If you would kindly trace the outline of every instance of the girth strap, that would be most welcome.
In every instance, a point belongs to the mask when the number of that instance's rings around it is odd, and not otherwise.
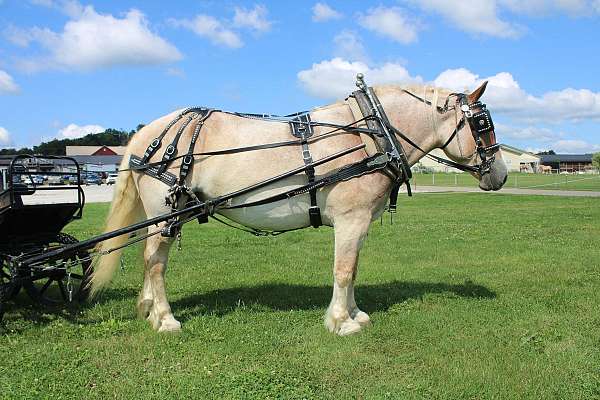
[[[292,131],[292,135],[301,139],[303,162],[304,160],[305,165],[309,165],[313,163],[313,159],[309,150],[308,139],[312,136],[314,132],[311,125],[310,115],[307,113],[298,116],[289,122]],[[316,188],[314,188],[309,191],[310,200],[309,215],[311,225],[315,228],[317,228],[322,225],[322,220],[319,208],[317,204]],[[308,179],[309,185],[315,183],[315,169],[311,166],[305,170]]]

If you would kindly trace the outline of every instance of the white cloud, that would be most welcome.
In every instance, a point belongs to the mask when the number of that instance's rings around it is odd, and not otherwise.
[[[600,93],[591,91],[587,89],[578,89],[568,88],[561,90],[548,92],[539,96],[535,96],[524,91],[510,73],[504,72],[482,79],[477,75],[463,68],[444,71],[433,81],[437,86],[446,87],[453,90],[462,91],[466,88],[474,89],[485,80],[489,81],[488,87],[484,95],[485,100],[495,112],[502,113],[524,121],[535,122],[549,122],[578,121],[586,119],[600,120]]]
[[[12,142],[10,133],[4,128],[2,127],[0,127],[0,146],[5,146],[11,144],[11,142]]]
[[[552,14],[567,13],[574,16],[579,16],[588,14],[590,9],[599,11],[598,5],[600,4],[599,0],[530,0],[526,1],[518,0],[498,0],[498,4],[517,14],[524,14],[535,17],[544,16]]]
[[[405,44],[411,43],[416,41],[418,37],[419,23],[415,20],[408,17],[402,9],[398,7],[394,7],[388,8],[380,6],[380,7],[369,9],[366,15],[359,15],[359,24],[365,28],[373,31],[383,36],[388,37],[397,42]]]
[[[220,45],[231,48],[239,48],[243,46],[243,42],[237,33],[225,27],[224,23],[209,15],[200,14],[191,20],[186,19],[180,20],[171,19],[170,22],[173,26],[186,28],[192,31],[198,35],[209,39],[214,45]]]
[[[58,133],[58,137],[62,139],[65,138],[72,139],[82,137],[89,134],[104,132],[106,129],[99,125],[87,125],[81,126],[74,124],[69,124],[64,128],[60,129]]]
[[[330,60],[326,60],[312,65],[311,69],[300,71],[297,75],[300,85],[309,93],[317,97],[330,99],[335,98],[341,98],[346,96],[355,89],[356,74],[360,72],[364,74],[367,81],[371,84],[400,83],[421,82],[422,78],[418,76],[413,78],[403,66],[395,63],[386,63],[379,67],[369,67],[366,63],[359,61],[351,62],[341,58],[337,57]]]
[[[367,58],[365,49],[361,39],[357,34],[351,31],[345,30],[335,36],[333,40],[335,46],[334,55],[337,57],[349,59],[353,60],[366,61]]]
[[[15,94],[20,91],[19,87],[14,81],[12,77],[6,72],[0,69],[0,94]]]
[[[443,0],[408,0],[413,4],[428,12],[435,13],[440,15],[453,25],[462,30],[470,33],[481,34],[504,38],[512,38],[520,36],[522,32],[522,28],[516,25],[502,20],[498,15],[498,8],[496,0],[489,0],[467,1],[458,2]]]
[[[167,63],[179,60],[182,56],[177,48],[150,30],[147,19],[140,11],[133,9],[128,11],[122,19],[109,14],[98,14],[92,6],[83,7],[76,2],[63,2],[64,9],[73,17],[65,25],[63,31],[58,33],[46,28],[34,28],[24,31],[13,30],[12,41],[25,47],[32,41],[37,42],[49,52],[44,59],[34,59],[26,60],[20,64],[32,70],[51,68],[86,70],[122,65],[147,65]]]
[[[235,8],[235,14],[233,20],[233,26],[241,28],[248,28],[258,32],[266,32],[270,30],[272,22],[267,19],[268,10],[262,5],[255,5],[253,9],[249,10],[238,7]]]
[[[318,2],[313,6],[312,11],[313,11],[312,20],[315,22],[323,22],[336,19],[340,19],[343,15],[325,3]]]
[[[583,140],[566,140],[559,140],[549,145],[549,148],[553,150],[558,153],[570,153],[574,154],[591,153],[595,152],[600,151],[600,145],[596,144],[592,144],[587,142]]]

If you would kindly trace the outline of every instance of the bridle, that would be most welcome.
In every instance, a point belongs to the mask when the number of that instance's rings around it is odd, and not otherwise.
[[[452,110],[460,110],[462,114],[460,119],[456,124],[455,128],[448,138],[440,148],[443,150],[452,142],[462,128],[468,123],[476,145],[476,152],[482,163],[473,166],[454,162],[434,155],[428,154],[396,128],[391,127],[395,132],[412,146],[424,153],[429,158],[440,163],[456,168],[463,171],[474,172],[481,176],[490,172],[492,163],[495,161],[495,154],[500,150],[500,144],[496,142],[496,138],[494,130],[494,125],[490,113],[485,104],[479,101],[469,103],[467,94],[461,93],[452,93],[447,96],[443,107],[435,104],[405,89],[401,89],[407,94],[429,106],[434,107],[439,114],[444,114]],[[452,98],[456,98],[456,103],[452,106],[449,105]]]

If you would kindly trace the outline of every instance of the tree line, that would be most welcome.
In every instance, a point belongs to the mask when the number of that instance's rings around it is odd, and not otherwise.
[[[54,155],[61,156],[66,154],[66,146],[126,146],[132,136],[145,125],[139,124],[136,129],[129,132],[110,128],[101,133],[89,134],[83,137],[74,139],[54,139],[40,144],[31,148],[26,147],[18,149],[14,148],[10,148],[0,149],[0,155],[31,154]]]

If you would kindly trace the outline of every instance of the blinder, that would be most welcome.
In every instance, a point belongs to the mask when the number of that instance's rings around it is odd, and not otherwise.
[[[479,101],[469,104],[467,96],[463,94],[459,94],[460,109],[464,115],[460,122],[467,121],[476,144],[477,152],[481,160],[479,167],[479,173],[482,175],[490,172],[491,166],[495,159],[495,153],[499,151],[500,145],[496,140],[493,121],[490,113],[485,104]]]

